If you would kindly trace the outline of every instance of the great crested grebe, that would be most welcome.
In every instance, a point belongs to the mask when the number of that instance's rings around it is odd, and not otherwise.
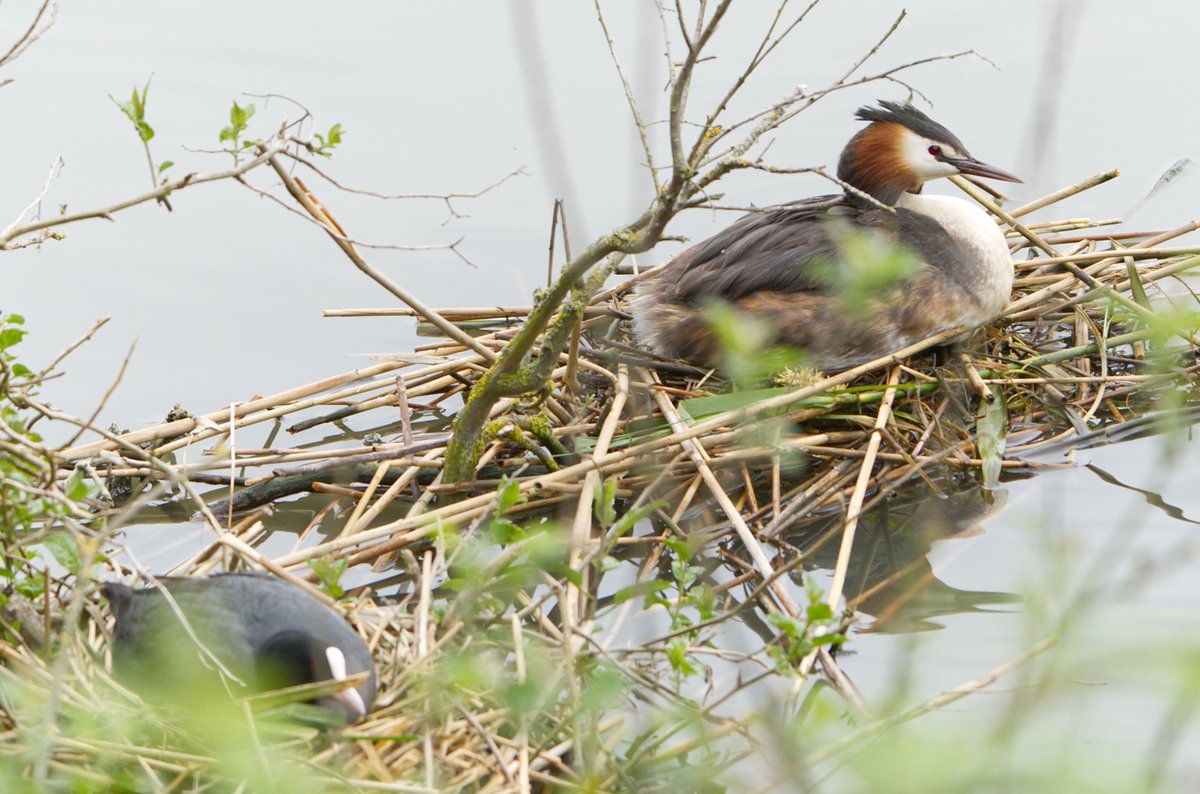
[[[1000,314],[1009,299],[1014,275],[1008,248],[998,225],[979,207],[962,199],[921,194],[923,182],[960,173],[1019,183],[1018,177],[974,159],[955,135],[911,105],[881,100],[880,107],[860,107],[856,117],[871,123],[851,139],[839,157],[838,178],[875,201],[847,189],[842,195],[819,196],[769,208],[744,216],[721,233],[680,253],[638,286],[630,305],[637,340],[660,355],[716,367],[723,352],[706,319],[707,304],[724,300],[743,312],[765,319],[773,330],[773,342],[803,349],[808,366],[827,371],[854,367],[951,328],[973,329],[989,322]],[[870,297],[863,312],[848,311],[829,274],[843,258],[839,248],[848,227],[886,238],[914,253],[920,264],[904,281]]]

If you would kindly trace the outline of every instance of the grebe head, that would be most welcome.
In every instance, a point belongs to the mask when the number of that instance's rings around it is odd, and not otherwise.
[[[862,107],[856,113],[857,118],[871,123],[853,137],[842,152],[838,168],[838,178],[889,205],[894,205],[905,192],[919,192],[925,181],[957,174],[972,175],[1019,183],[1019,177],[973,158],[957,136],[910,104],[880,101],[880,107]]]

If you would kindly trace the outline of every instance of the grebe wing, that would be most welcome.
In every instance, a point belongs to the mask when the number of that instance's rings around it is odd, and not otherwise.
[[[713,237],[677,255],[664,269],[664,277],[670,276],[670,293],[676,301],[696,302],[710,297],[733,301],[758,291],[795,292],[822,290],[828,286],[816,269],[806,266],[815,260],[836,261],[838,248],[823,220],[839,217],[852,225],[875,225],[880,221],[872,216],[883,211],[856,208],[839,195],[817,197],[767,208],[747,215]]]

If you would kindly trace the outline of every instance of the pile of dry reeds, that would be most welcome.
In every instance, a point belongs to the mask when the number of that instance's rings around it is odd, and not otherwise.
[[[717,772],[757,747],[751,722],[695,703],[688,682],[709,664],[753,665],[756,679],[809,673],[816,665],[861,718],[871,715],[823,641],[854,621],[834,611],[870,594],[846,585],[859,516],[916,481],[943,488],[951,472],[992,485],[1002,473],[1061,464],[1043,453],[1148,432],[1195,413],[1195,298],[1183,279],[1200,261],[1200,248],[1171,247],[1196,222],[1168,231],[1126,231],[1115,222],[1075,218],[1025,223],[1022,218],[1117,176],[1109,171],[1014,210],[967,181],[957,182],[1003,223],[1014,254],[1017,292],[1005,318],[946,362],[929,353],[954,335],[942,334],[886,358],[805,384],[736,392],[715,373],[650,358],[630,343],[622,300],[637,276],[594,295],[545,392],[528,401],[500,400],[492,412],[474,480],[446,484],[441,476],[451,414],[521,327],[527,308],[439,309],[428,314],[471,330],[471,341],[437,341],[407,355],[207,414],[77,445],[56,455],[64,478],[79,467],[120,501],[147,494],[192,508],[212,532],[212,544],[170,572],[191,575],[238,567],[270,570],[314,589],[336,587],[341,570],[356,582],[343,602],[376,654],[382,691],[377,712],[342,735],[305,734],[291,741],[322,781],[370,789],[520,791],[541,780],[619,789],[631,779],[667,788],[688,753],[725,748],[706,762]],[[168,741],[154,747],[77,730],[77,713],[110,708],[116,687],[104,674],[103,612],[59,589],[69,620],[59,632],[75,652],[46,663],[33,647],[5,647],[5,741],[11,749],[44,730],[37,759],[42,776],[69,773],[102,787],[142,776],[166,790],[220,773],[213,758]],[[289,553],[266,555],[256,547],[273,532],[272,506],[308,491],[329,495]],[[837,544],[832,584],[821,594],[795,585],[820,544]],[[762,648],[742,655],[722,651],[718,633],[755,613]],[[320,443],[249,447],[255,429],[281,426],[291,432],[336,429]],[[632,611],[671,617],[634,644],[620,630]],[[602,706],[585,706],[600,669],[620,680],[624,694]],[[423,315],[422,309],[329,311],[332,316]],[[643,719],[691,703],[693,721]],[[718,685],[720,701],[748,683],[740,676]],[[796,531],[819,522],[825,531],[796,542]],[[127,557],[111,556],[108,565],[128,575]],[[688,567],[694,554],[706,557],[702,572]],[[812,754],[819,761],[843,745]]]

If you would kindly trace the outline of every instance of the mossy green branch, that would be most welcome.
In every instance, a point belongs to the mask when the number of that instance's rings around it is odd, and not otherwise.
[[[702,20],[688,44],[688,52],[678,70],[672,70],[668,125],[672,159],[671,175],[639,219],[593,242],[581,255],[565,266],[561,275],[534,306],[524,326],[470,391],[463,409],[457,414],[444,460],[443,481],[449,484],[471,479],[484,446],[484,431],[496,402],[502,398],[523,395],[547,388],[555,365],[587,303],[616,264],[596,269],[586,284],[579,284],[598,263],[615,254],[641,253],[659,242],[669,221],[722,175],[742,166],[741,156],[724,160],[702,175],[701,146],[683,147],[683,133],[692,73],[733,1],[721,0],[707,21]],[[534,364],[525,364],[536,342],[543,335],[540,355]],[[708,124],[699,133],[701,139],[709,133]],[[756,133],[751,144],[766,130]]]
[[[456,417],[446,454],[443,481],[448,484],[471,479],[485,443],[485,432],[492,409],[499,399],[534,393],[547,388],[554,369],[575,325],[583,315],[589,301],[616,267],[623,255],[613,256],[603,266],[595,268],[584,283],[578,284],[582,275],[603,257],[594,255],[603,250],[613,254],[613,244],[644,245],[644,238],[631,228],[599,240],[568,267],[536,305],[518,335],[510,342],[492,368],[479,379],[472,389],[463,408]],[[526,363],[525,358],[544,329],[540,350],[532,363]]]
[[[557,471],[560,467],[551,454],[526,433],[519,423],[505,419],[498,419],[491,422],[485,427],[484,436],[485,443],[494,439],[503,437],[513,444],[526,450],[538,458],[541,463],[550,471]]]

